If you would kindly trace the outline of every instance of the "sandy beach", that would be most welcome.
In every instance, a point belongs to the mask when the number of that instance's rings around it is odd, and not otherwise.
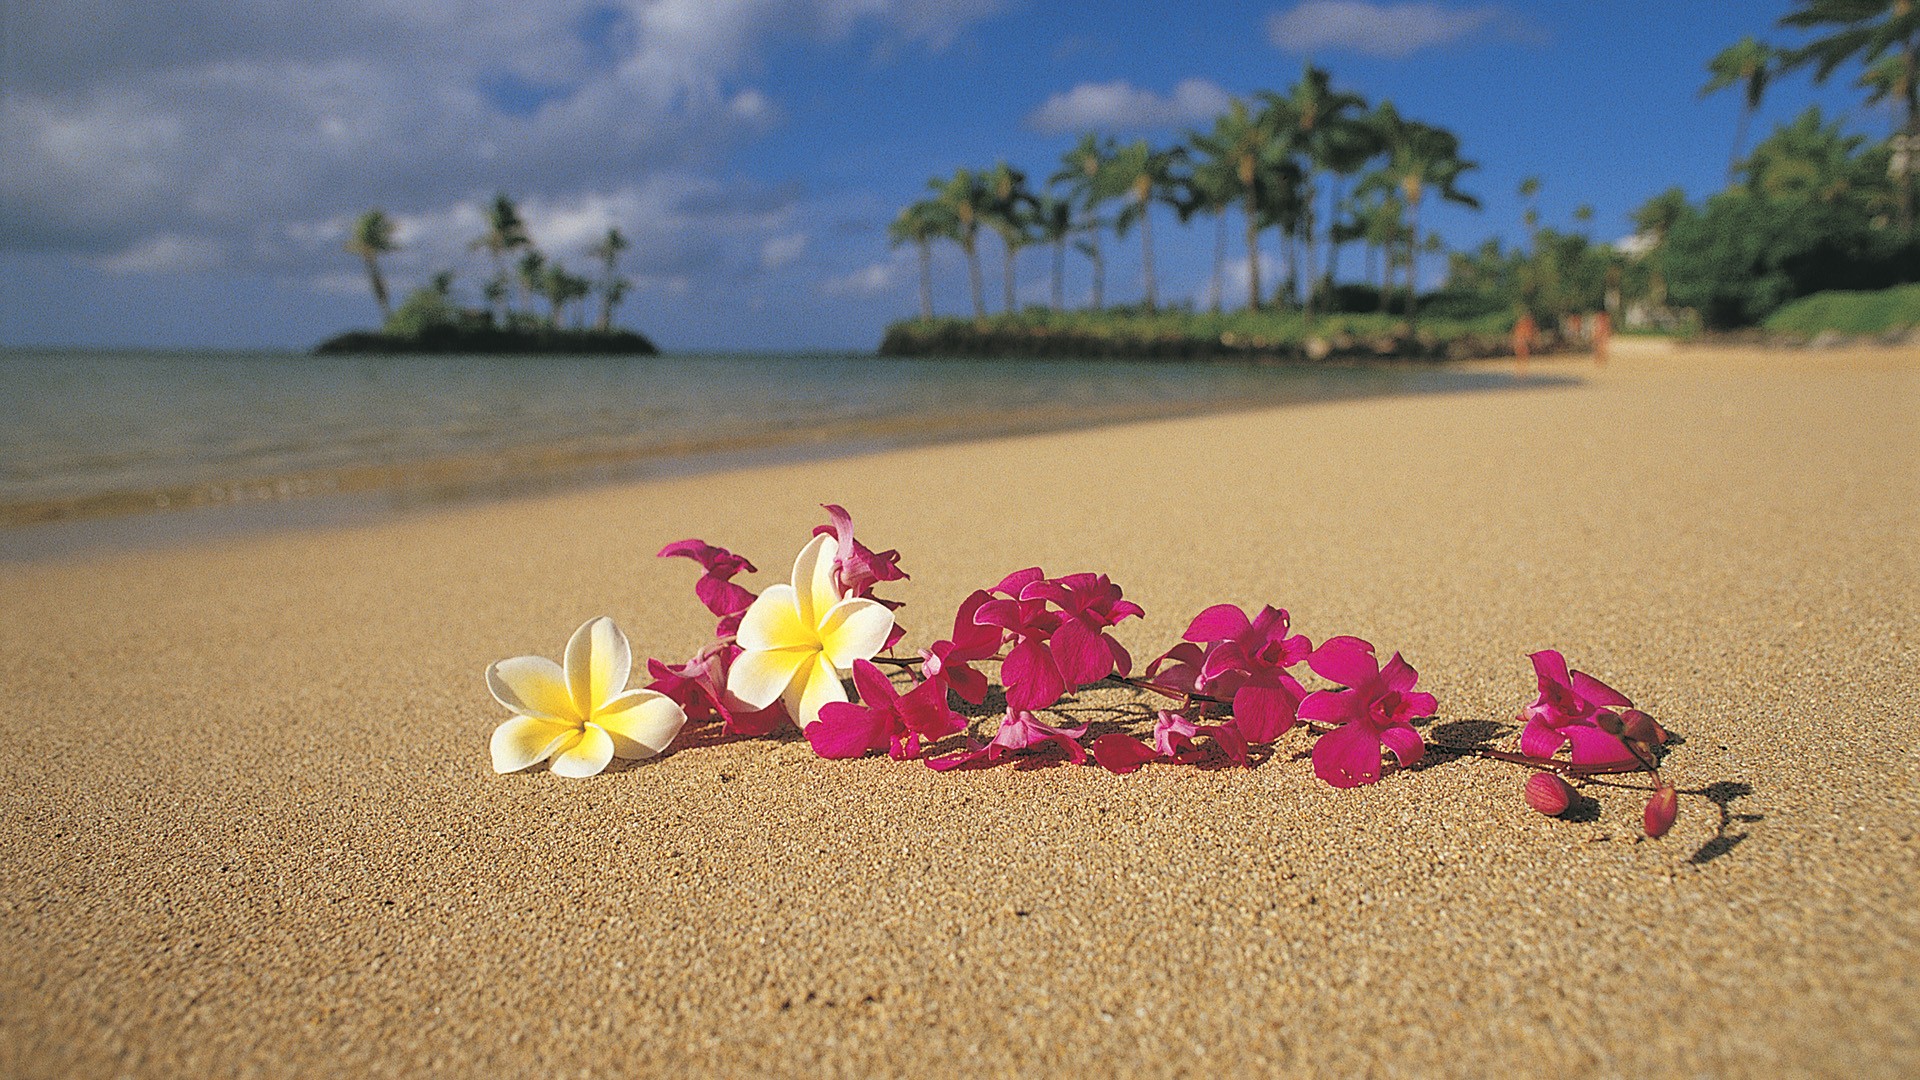
[[[1534,365],[1561,379],[1499,392],[1343,401],[936,447],[453,508],[382,522],[0,567],[0,909],[0,1073],[9,1077],[284,1075],[1271,1075],[1912,1076],[1920,1072],[1920,357],[1891,351],[1670,351],[1625,342],[1604,370],[1579,357]],[[1430,738],[1510,738],[1534,688],[1526,654],[1549,646],[1626,693],[1683,737],[1666,769],[1685,794],[1671,835],[1643,840],[1639,779],[1585,786],[1599,808],[1581,821],[1550,820],[1521,802],[1522,769],[1439,754],[1370,788],[1337,792],[1316,781],[1296,731],[1256,770],[1003,768],[940,775],[916,763],[819,761],[798,736],[700,745],[587,780],[490,772],[486,738],[504,716],[480,680],[487,662],[528,652],[554,656],[581,621],[612,615],[642,655],[684,660],[712,631],[687,562],[652,557],[663,542],[699,536],[755,560],[754,590],[781,580],[827,501],[849,507],[866,542],[901,550],[908,649],[947,635],[960,598],[1023,566],[1108,572],[1148,614],[1119,634],[1141,659],[1160,653],[1207,604],[1283,605],[1312,639],[1352,633],[1407,656],[1441,704]],[[1132,698],[1094,692],[1075,707],[1112,720]]]

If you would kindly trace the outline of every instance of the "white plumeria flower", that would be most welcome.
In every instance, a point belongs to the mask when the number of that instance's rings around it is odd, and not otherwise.
[[[795,559],[791,585],[773,585],[763,592],[745,612],[736,639],[744,650],[730,665],[726,689],[752,709],[764,709],[777,699],[783,700],[789,716],[803,729],[818,720],[821,707],[828,703],[849,700],[841,681],[855,660],[870,659],[883,649],[894,624],[892,611],[870,598],[844,597],[833,579],[838,540],[829,532],[816,536]]]
[[[668,747],[687,719],[682,707],[664,695],[648,689],[624,690],[632,668],[629,640],[610,619],[600,616],[579,627],[565,649],[565,668],[544,657],[526,656],[495,662],[486,670],[486,682],[495,699],[517,714],[494,730],[490,746],[493,767],[498,774],[516,771],[551,758],[551,772],[568,777],[587,777],[600,773],[614,757],[633,759],[652,757]]]

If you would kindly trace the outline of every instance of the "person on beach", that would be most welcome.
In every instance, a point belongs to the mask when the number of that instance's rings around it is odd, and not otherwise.
[[[1522,310],[1515,323],[1512,333],[1512,344],[1516,362],[1516,377],[1526,377],[1531,348],[1536,338],[1538,329],[1530,311]]]
[[[1602,310],[1594,314],[1591,321],[1591,341],[1596,366],[1604,367],[1608,357],[1608,350],[1611,334],[1611,319],[1608,311]]]

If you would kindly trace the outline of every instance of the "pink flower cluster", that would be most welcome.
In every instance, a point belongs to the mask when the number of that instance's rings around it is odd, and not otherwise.
[[[1208,607],[1191,620],[1180,641],[1135,677],[1132,656],[1110,631],[1145,612],[1104,574],[1076,573],[1053,577],[1031,566],[969,595],[956,611],[951,635],[910,656],[855,660],[850,673],[859,701],[828,703],[804,733],[819,757],[841,759],[882,752],[897,760],[922,758],[937,771],[991,767],[1015,756],[1048,750],[1076,765],[1091,760],[1118,775],[1155,763],[1253,765],[1296,726],[1314,733],[1311,759],[1316,776],[1337,789],[1376,783],[1389,765],[1412,769],[1429,750],[1415,723],[1436,714],[1435,695],[1415,689],[1419,674],[1398,652],[1382,662],[1373,644],[1354,636],[1333,636],[1315,647],[1305,635],[1291,633],[1288,611],[1267,605],[1252,615],[1229,603]],[[1627,698],[1549,650],[1532,654],[1540,696],[1521,711],[1520,754],[1475,747],[1443,747],[1444,751],[1515,762],[1537,770],[1523,792],[1528,804],[1549,815],[1565,813],[1579,797],[1560,775],[1647,770],[1657,782],[1644,816],[1647,834],[1660,836],[1672,825],[1678,793],[1658,777],[1657,759],[1668,733]],[[742,651],[734,636],[755,595],[731,579],[757,570],[748,560],[698,539],[668,544],[659,555],[692,559],[704,570],[694,592],[717,619],[714,640],[681,666],[649,659],[650,686],[683,706],[692,725],[717,723],[730,738],[765,735],[789,720],[781,704],[750,710],[726,691],[728,667]],[[1116,730],[1084,743],[1089,725],[1055,722],[1062,698],[1096,684],[1128,686],[1170,699],[1174,707],[1157,710],[1151,742]],[[874,585],[907,579],[896,551],[875,552],[854,538],[852,518],[839,506],[826,506],[831,521],[814,532],[832,532],[839,546],[832,573],[843,596],[869,597],[895,611],[903,605],[871,595]],[[1006,709],[990,739],[979,740],[950,703],[985,704],[993,686],[982,665],[998,662]],[[1302,667],[1328,685],[1309,692],[1295,671]],[[909,685],[902,693],[879,664],[904,672]],[[889,653],[905,634],[897,623],[887,641]]]

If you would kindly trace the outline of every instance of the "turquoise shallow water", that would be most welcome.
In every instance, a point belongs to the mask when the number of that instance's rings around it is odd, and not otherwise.
[[[901,360],[845,355],[703,355],[655,357],[323,357],[262,353],[16,352],[0,353],[0,524],[14,525],[243,502],[284,501],[303,494],[377,491],[397,503],[493,496],[554,485],[724,466],[736,462],[845,453],[896,445],[1337,397],[1489,389],[1508,381],[1498,374],[1433,366],[1326,367],[1090,362]]]

